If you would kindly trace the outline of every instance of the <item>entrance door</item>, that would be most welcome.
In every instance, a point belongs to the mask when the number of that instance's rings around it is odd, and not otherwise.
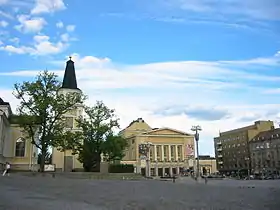
[[[73,156],[65,156],[64,159],[64,171],[67,172],[71,172],[73,169]]]

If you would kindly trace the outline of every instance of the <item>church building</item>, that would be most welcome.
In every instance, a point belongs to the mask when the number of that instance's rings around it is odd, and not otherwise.
[[[55,165],[56,171],[62,171],[69,172],[75,170],[82,170],[83,168],[82,164],[77,160],[78,156],[79,155],[72,155],[72,151],[71,150],[63,152],[58,151],[56,148],[53,148],[52,155],[52,163]],[[82,91],[78,88],[77,83],[74,63],[71,59],[71,56],[70,59],[67,61],[65,70],[64,75],[62,87],[59,90],[58,94],[78,93],[82,93]],[[81,116],[83,115],[84,108],[82,104],[76,104],[75,108],[69,111],[65,114],[64,114],[63,118],[65,121],[66,126],[65,130],[70,130],[74,132],[77,131],[81,131],[77,126],[76,118],[77,119]]]
[[[35,169],[37,162],[37,148],[32,144],[30,139],[25,138],[24,132],[17,122],[17,116],[13,115],[11,107],[9,102],[5,102],[1,97],[0,100],[0,170],[4,168],[6,162],[10,162],[12,170],[30,170]]]

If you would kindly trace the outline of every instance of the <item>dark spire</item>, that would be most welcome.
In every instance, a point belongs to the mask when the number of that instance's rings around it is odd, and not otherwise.
[[[73,89],[80,89],[77,86],[77,82],[76,77],[74,63],[71,59],[72,58],[70,55],[68,62],[67,60],[64,76],[63,81],[62,88]]]

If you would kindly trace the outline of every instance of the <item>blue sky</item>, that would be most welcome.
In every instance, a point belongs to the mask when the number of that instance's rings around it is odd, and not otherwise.
[[[170,127],[189,132],[192,125],[202,125],[201,142],[201,153],[213,155],[213,138],[218,132],[250,124],[255,120],[273,120],[277,124],[280,118],[279,105],[280,83],[280,2],[273,0],[158,0],[122,0],[116,1],[102,0],[88,1],[84,4],[77,0],[0,0],[0,97],[12,103],[14,110],[18,103],[12,96],[13,83],[31,79],[41,70],[48,69],[62,76],[67,56],[72,55],[75,61],[79,87],[89,96],[89,104],[101,99],[109,106],[116,109],[123,127],[136,118],[141,117],[153,127]]]

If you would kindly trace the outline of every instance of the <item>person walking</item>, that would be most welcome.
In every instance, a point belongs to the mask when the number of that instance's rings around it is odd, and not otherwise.
[[[6,161],[5,169],[2,175],[3,176],[5,176],[7,174],[8,177],[10,174],[10,169],[11,167],[9,163],[7,162]]]

